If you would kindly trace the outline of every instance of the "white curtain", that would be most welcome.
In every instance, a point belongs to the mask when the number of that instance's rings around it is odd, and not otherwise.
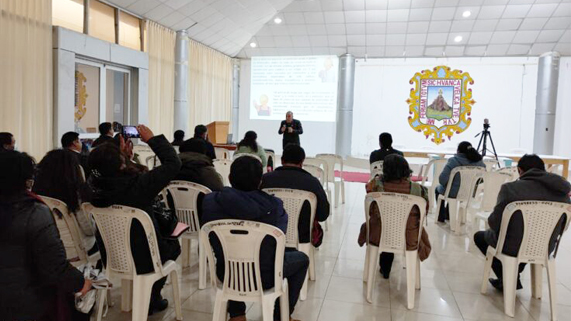
[[[230,121],[232,110],[232,59],[225,55],[195,41],[190,40],[189,45],[189,87],[188,96],[190,112],[190,117],[189,121],[191,129],[198,124],[207,124],[213,121]]]
[[[149,126],[155,134],[164,134],[167,138],[172,139],[173,135],[174,121],[174,93],[175,71],[175,51],[176,33],[171,30],[151,21],[147,21],[147,45],[149,57],[149,99],[148,104]]]
[[[0,132],[11,132],[16,140],[17,149],[29,153],[39,161],[53,146],[52,103],[52,32],[51,23],[52,15],[52,0],[0,0]]]

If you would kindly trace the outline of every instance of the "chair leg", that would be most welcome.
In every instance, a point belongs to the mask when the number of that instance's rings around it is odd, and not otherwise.
[[[307,272],[306,271],[304,282],[302,288],[300,292],[299,300],[304,301],[307,299],[308,285],[309,275],[310,273],[309,268]],[[298,249],[301,253],[302,252],[308,256],[310,260],[310,265],[311,267],[311,262],[310,251],[309,247],[312,246],[308,243],[304,243],[306,244],[300,244]]]
[[[484,267],[483,277],[481,287],[481,292],[482,294],[486,294],[487,290],[488,279],[490,275],[493,258],[493,255],[492,255],[488,253],[486,255],[486,259]]]
[[[475,214],[477,214],[476,212],[473,216],[472,221],[471,231],[469,235],[469,252],[472,252],[477,249],[476,248],[475,243],[473,239],[473,235],[477,232],[479,231],[480,221],[479,217]]]
[[[435,213],[435,222],[436,220],[437,222],[441,207],[446,205],[443,204],[444,202],[443,198],[439,196],[438,200],[437,198]]]
[[[96,318],[97,321],[101,321],[101,320],[103,313],[103,308],[105,304],[107,294],[107,290],[105,289],[99,289],[98,291],[97,289],[98,299],[98,306]]]
[[[182,254],[182,268],[185,268],[190,266],[190,256],[191,244],[191,240],[183,237],[182,242],[182,250],[181,248]]]
[[[133,281],[127,279],[123,279],[121,282],[122,295],[121,306],[121,311],[124,312],[128,312],[132,309]]]
[[[309,271],[309,279],[313,281],[317,280],[316,279],[315,266],[315,250],[314,248],[310,243],[309,248],[309,256],[310,260]]]
[[[207,267],[206,265],[207,263],[205,250],[203,245],[199,237],[198,241],[199,261],[199,289],[201,290],[206,288],[207,271]]]
[[[213,311],[213,316],[212,320],[215,321],[226,321],[227,313],[227,308],[228,302],[224,297],[223,293],[221,290],[217,290],[215,300]]]
[[[341,190],[342,204],[345,204],[345,186],[344,181],[341,181],[340,186],[341,184]]]
[[[363,282],[367,282],[368,280],[369,263],[370,257],[370,253],[371,249],[369,245],[367,244],[365,244],[366,249],[365,260],[363,271]]]
[[[335,191],[335,208],[337,208],[339,204],[339,195],[340,193],[338,184],[339,183],[334,181],[333,183]]]
[[[557,321],[557,305],[558,297],[557,293],[556,276],[556,267],[555,260],[553,259],[551,260],[547,260],[547,270],[549,289],[550,302],[551,314],[551,321]]]
[[[502,258],[503,282],[504,308],[505,314],[513,318],[515,314],[516,285],[517,281],[518,269],[518,264],[517,259],[510,257],[506,257]]]
[[[455,233],[455,234],[459,234],[459,225],[458,208],[456,200],[452,200],[448,202],[449,206],[449,217],[450,227],[451,231]]]
[[[542,278],[543,266],[540,264],[530,264],[531,266],[531,285],[532,297],[536,299],[541,299],[542,295]]]
[[[150,302],[152,287],[154,283],[154,279],[138,277],[133,281],[133,298],[132,321],[143,321],[147,320]]]
[[[415,291],[416,283],[415,278],[417,274],[416,272],[418,256],[418,251],[405,251],[406,259],[406,263],[407,285],[407,309],[414,309],[415,299]]]
[[[273,321],[273,314],[275,303],[275,301],[269,298],[263,296],[262,301],[262,311],[263,321]],[[288,313],[289,311],[289,306],[288,308]]]
[[[176,269],[174,269],[170,274],[171,278],[173,293],[175,308],[176,320],[181,320],[183,319],[182,312],[182,306],[180,294],[179,280],[178,273]]]
[[[421,289],[421,281],[420,264],[420,259],[417,255],[416,275],[416,289],[419,290]]]
[[[367,302],[372,303],[373,290],[376,276],[375,270],[379,263],[379,247],[374,247],[370,245],[371,249],[369,258],[368,263],[369,263],[367,275]]]
[[[290,317],[289,312],[289,292],[287,280],[284,280],[283,285],[283,292],[279,299],[280,301],[280,307],[281,321],[289,321]]]

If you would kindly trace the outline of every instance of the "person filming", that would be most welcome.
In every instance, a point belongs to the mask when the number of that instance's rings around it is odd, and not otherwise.
[[[299,135],[303,134],[303,129],[300,121],[293,118],[293,112],[289,111],[286,114],[286,120],[281,121],[280,127],[278,132],[281,136],[283,133],[283,148],[285,149],[286,146],[291,143],[295,144],[300,145]]]

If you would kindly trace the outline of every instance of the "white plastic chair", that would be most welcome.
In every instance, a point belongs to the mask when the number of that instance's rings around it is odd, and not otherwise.
[[[328,167],[327,179],[328,183],[334,184],[335,192],[335,206],[337,209],[339,202],[339,195],[341,192],[341,201],[343,205],[345,202],[345,188],[343,174],[343,159],[341,156],[333,154],[317,154],[315,158],[326,160]],[[335,168],[337,164],[339,167],[340,175],[339,179],[335,177]]]
[[[518,267],[520,263],[531,263],[532,296],[537,299],[541,299],[542,291],[542,268],[546,266],[547,270],[549,289],[551,313],[551,320],[557,320],[557,295],[555,259],[562,235],[558,240],[552,256],[549,252],[549,245],[551,237],[560,219],[565,216],[565,225],[563,231],[568,229],[571,216],[571,204],[542,201],[521,201],[508,204],[504,210],[496,248],[489,246],[487,250],[484,272],[481,288],[481,293],[486,294],[488,279],[491,269],[492,261],[494,257],[501,261],[503,274],[504,313],[513,318],[515,313],[516,284],[518,273]],[[521,211],[524,226],[522,242],[516,257],[506,255],[496,249],[503,249],[510,219],[516,211]]]
[[[504,173],[508,173],[511,177],[509,181],[514,181],[518,179],[519,178],[519,174],[518,170],[516,166],[511,166],[513,167],[507,167],[501,168],[496,170],[496,172]]]
[[[161,164],[160,163],[160,162],[155,155],[150,155],[152,156],[148,156],[145,160],[145,163],[148,169],[151,170]]]
[[[155,230],[149,215],[140,209],[124,206],[115,205],[105,208],[97,208],[89,203],[85,203],[81,206],[87,213],[91,213],[95,219],[99,231],[106,249],[107,260],[106,273],[108,278],[118,278],[122,280],[122,311],[128,312],[132,309],[132,321],[139,321],[147,320],[152,287],[156,281],[169,275],[173,288],[173,295],[175,303],[176,320],[182,320],[182,307],[180,297],[179,281],[176,262],[171,260],[162,265]],[[139,221],[147,236],[151,258],[155,271],[145,274],[137,274],[131,250],[131,225],[133,220]],[[103,291],[103,297],[107,296]]]
[[[446,201],[449,205],[450,225],[451,230],[457,234],[460,234],[460,229],[461,223],[465,221],[466,209],[467,202],[472,196],[471,191],[473,192],[472,186],[478,182],[474,178],[486,172],[485,167],[473,166],[460,166],[455,168],[451,171],[446,189],[444,194],[439,196],[437,200],[437,207],[436,212],[438,216],[441,206],[443,206],[442,201]],[[457,195],[454,199],[449,196],[449,194],[457,173],[460,178],[460,184]]]
[[[246,153],[241,153],[237,154],[234,154],[233,156],[233,160],[236,160],[237,158],[244,157],[251,157],[256,159],[262,163],[262,161],[260,157],[254,154]]]
[[[228,159],[216,159],[212,161],[215,168],[215,169],[222,177],[223,182],[224,186],[230,186],[229,179],[230,170],[232,162],[232,160]]]
[[[201,230],[202,244],[209,244],[209,234],[214,233],[220,241],[223,250],[225,271],[224,280],[218,280],[218,276],[212,278],[213,286],[217,289],[212,321],[226,321],[228,301],[257,302],[262,304],[263,321],[273,321],[273,312],[276,298],[280,298],[281,321],[289,321],[289,309],[288,286],[287,280],[283,278],[283,266],[286,238],[281,230],[273,226],[253,221],[227,220],[220,220],[206,223]],[[272,237],[276,242],[274,281],[274,288],[263,290],[262,285],[259,259],[261,244],[265,237]],[[209,245],[207,253],[209,261],[210,272],[214,277],[216,269],[213,249]]]
[[[270,164],[270,160],[271,160],[272,166],[272,172],[276,167],[276,158],[275,153],[271,151],[265,150],[267,157],[267,164]]]
[[[138,156],[140,161],[145,163],[144,164],[144,165],[148,165],[148,161],[149,157],[153,156],[154,158],[155,154],[150,147],[141,145],[137,145],[133,147],[133,153],[136,153]]]
[[[485,164],[487,172],[488,171],[492,171],[497,169],[500,167],[499,162],[499,161],[494,158],[489,158],[487,157],[483,159],[484,164]]]
[[[179,221],[185,224],[189,225],[190,229],[181,236],[182,240],[182,266],[186,267],[190,265],[190,259],[191,243],[193,240],[198,242],[199,268],[199,289],[206,289],[206,259],[205,252],[199,236],[200,226],[198,214],[198,198],[200,194],[207,194],[212,193],[210,189],[202,185],[191,182],[174,180],[166,188],[168,194],[170,194],[173,200],[174,209]]]
[[[418,206],[420,213],[420,226],[418,238],[418,245],[420,242],[422,228],[426,215],[426,200],[421,197],[407,194],[374,192],[366,194],[365,203],[365,213],[367,230],[366,241],[367,244],[363,279],[367,281],[367,301],[371,304],[376,275],[376,269],[379,264],[379,254],[382,252],[401,254],[405,255],[407,279],[407,305],[408,309],[413,309],[415,301],[415,288],[420,290],[420,261],[418,255],[418,249],[412,251],[406,250],[406,227],[410,212],[414,206]],[[369,233],[370,229],[369,216],[369,211],[374,202],[377,204],[380,215],[382,228],[379,246],[375,246],[369,243]]]
[[[377,161],[370,164],[370,169],[371,179],[378,175],[382,175],[383,167],[383,161]]]
[[[230,152],[229,150],[224,148],[214,147],[216,157],[218,158],[216,159],[231,159]]]
[[[428,163],[424,168],[422,172],[422,180],[421,185],[428,188],[429,196],[429,200],[433,200],[436,198],[435,194],[435,190],[439,183],[438,179],[444,168],[447,162],[447,159],[431,159]],[[435,209],[436,205],[431,202],[429,211],[433,211]],[[428,182],[428,177],[432,176],[432,180]],[[430,170],[432,170],[432,175],[431,175]]]
[[[310,157],[306,157],[303,163],[305,167],[305,165],[311,165],[319,167],[324,171],[324,179],[327,186],[327,182],[329,182],[328,176],[329,168],[327,161],[321,159]]]
[[[303,169],[310,173],[310,174],[318,179],[324,188],[327,196],[328,202],[331,202],[331,192],[327,183],[325,179],[325,174],[324,170],[320,167],[315,165],[307,164],[303,163]],[[325,229],[328,230],[328,220],[326,220],[325,223]],[[333,212],[331,206],[330,208],[330,216]]]

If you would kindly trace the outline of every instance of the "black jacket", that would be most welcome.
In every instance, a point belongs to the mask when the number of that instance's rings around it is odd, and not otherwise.
[[[94,148],[95,148],[100,145],[104,143],[111,142],[113,142],[113,137],[112,137],[105,135],[100,135],[93,143],[91,147]]]
[[[158,224],[153,211],[153,205],[158,195],[177,175],[181,166],[181,162],[174,149],[164,136],[160,135],[149,140],[148,144],[160,160],[161,165],[148,172],[137,174],[124,174],[123,176],[99,178],[92,176],[92,184],[94,191],[92,204],[97,207],[107,207],[113,205],[123,205],[137,208],[145,211],[152,219],[158,239],[159,250],[163,263],[168,260],[175,259],[180,253],[180,247],[178,241],[172,241],[163,238],[159,231]],[[131,247],[138,274],[147,273],[153,270],[147,239],[143,229],[139,222],[135,220],[131,227]],[[105,256],[105,250],[103,246],[100,250],[103,258]],[[103,245],[98,232],[97,234],[99,244]]]
[[[263,175],[261,188],[284,188],[297,189],[311,192],[317,196],[317,206],[315,219],[321,222],[325,221],[328,217],[330,212],[330,205],[323,187],[317,178],[313,177],[310,173],[300,168],[287,166],[277,167],[275,171]],[[309,204],[305,203],[302,208],[301,215],[299,221],[298,227],[300,243],[306,243],[310,241],[309,228],[309,223],[310,211]]]
[[[503,211],[508,204],[517,201],[533,200],[544,201],[550,201],[570,203],[569,194],[571,190],[571,184],[560,176],[536,169],[531,169],[523,174],[519,180],[504,184],[499,193],[497,203],[488,220],[490,228],[485,235],[487,243],[495,247],[496,246],[502,220]],[[512,256],[516,256],[522,240],[523,234],[523,221],[521,213],[516,212],[512,217],[508,228],[503,253]],[[561,220],[555,230],[550,243],[550,251],[554,249],[555,239],[561,232],[563,222]]]
[[[384,158],[389,155],[393,154],[397,154],[403,157],[403,153],[391,147],[391,148],[378,149],[378,150],[373,151],[370,155],[369,161],[370,163],[371,164],[377,161],[384,161]]]
[[[180,171],[175,180],[182,180],[197,183],[205,186],[214,191],[219,191],[223,189],[223,182],[221,176],[216,171],[211,160],[207,155],[194,152],[185,152],[178,155],[183,163]]]
[[[0,204],[0,270],[0,320],[38,320],[50,313],[58,290],[70,294],[78,292],[82,289],[84,282],[82,273],[70,265],[66,258],[66,253],[53,217],[48,207],[30,194],[24,196],[7,208],[4,204]]]
[[[282,121],[279,128],[278,132],[281,136],[283,133],[283,147],[285,148],[286,145],[290,143],[294,143],[295,144],[300,145],[300,142],[299,135],[303,134],[303,129],[300,121],[295,119],[293,119],[291,123],[288,124],[285,120]],[[292,127],[293,131],[294,132],[290,133],[288,132],[288,128]],[[286,130],[282,131],[282,126],[286,126]]]
[[[90,169],[88,163],[88,155],[81,153],[79,153],[73,150],[69,149],[66,150],[68,151],[74,155],[77,159],[84,172],[85,176],[86,181],[87,180],[90,174]]]

